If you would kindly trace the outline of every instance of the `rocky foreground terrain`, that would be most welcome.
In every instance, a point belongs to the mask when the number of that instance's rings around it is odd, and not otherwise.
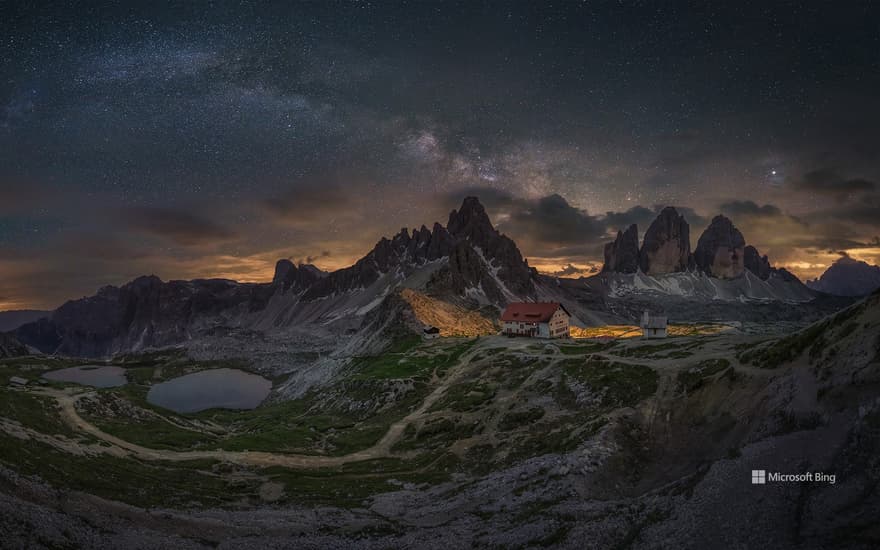
[[[4,547],[169,548],[366,548],[415,547],[704,548],[708,547],[871,548],[880,543],[876,527],[880,417],[880,294],[860,302],[811,290],[749,245],[732,221],[720,215],[705,229],[692,253],[687,222],[674,208],[665,208],[639,241],[638,227],[629,227],[605,248],[606,268],[591,278],[559,279],[532,270],[512,240],[495,230],[480,202],[470,197],[442,224],[402,232],[380,243],[354,266],[331,273],[280,259],[272,283],[245,284],[224,280],[162,281],[150,275],[72,302],[0,338],[0,530]],[[154,405],[148,395],[158,384],[221,367],[263,376],[270,395],[254,410],[209,409],[183,414]],[[559,301],[572,313],[576,334],[598,337],[554,342],[497,337],[499,311],[513,300]],[[42,379],[48,371],[84,365],[125,372],[124,385],[102,389]],[[673,324],[668,341],[626,339],[643,310],[667,315]],[[816,471],[836,474],[836,483],[751,483],[752,469],[789,473]],[[439,340],[421,341],[425,324],[439,328]]]
[[[426,343],[403,340],[387,351],[344,364],[333,381],[296,399],[276,401],[247,412],[214,411],[182,416],[148,406],[143,397],[152,384],[178,374],[210,367],[175,351],[121,358],[131,382],[119,388],[95,391],[67,385],[2,390],[2,490],[0,528],[8,547],[293,548],[475,547],[642,548],[872,548],[880,544],[876,521],[880,506],[880,295],[876,295],[790,335],[770,337],[732,330],[652,342],[642,340],[547,342],[496,337],[446,338]],[[751,484],[751,471],[790,473],[817,472],[835,475],[835,481]],[[35,378],[61,360],[27,358],[6,362],[1,374]]]

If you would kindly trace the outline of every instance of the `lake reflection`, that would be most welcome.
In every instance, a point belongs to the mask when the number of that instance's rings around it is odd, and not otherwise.
[[[256,375],[234,369],[223,368],[202,371],[172,379],[154,386],[148,391],[147,399],[149,403],[181,413],[191,413],[213,408],[238,409],[254,409],[268,396],[271,389],[271,381]]]
[[[127,380],[124,368],[116,366],[96,366],[86,365],[51,371],[43,374],[43,378],[54,381],[69,382],[94,387],[103,388],[120,386],[126,384]]]

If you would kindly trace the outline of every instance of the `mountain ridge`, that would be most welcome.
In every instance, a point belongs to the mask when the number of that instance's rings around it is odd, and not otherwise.
[[[880,266],[871,265],[866,262],[854,259],[848,256],[842,256],[831,265],[820,277],[806,282],[807,286],[814,290],[838,296],[861,296],[870,294],[880,288]]]
[[[675,207],[667,206],[662,209],[646,231],[639,249],[638,244],[638,224],[632,224],[623,232],[619,231],[616,239],[605,245],[605,260],[600,273],[619,273],[630,274],[638,272],[652,276],[695,271],[720,279],[737,279],[747,270],[765,282],[774,274],[787,282],[803,284],[798,278],[783,268],[776,268],[771,265],[767,256],[761,256],[756,247],[747,244],[742,234],[730,219],[723,215],[716,215],[699,237],[697,247],[691,252],[689,234],[690,227],[683,215],[679,215]],[[637,254],[638,266],[634,269],[632,256]]]
[[[622,274],[610,268],[588,279],[562,279],[540,274],[523,257],[514,241],[497,230],[477,197],[468,197],[450,214],[446,225],[401,230],[390,238],[384,237],[353,265],[328,273],[308,264],[296,265],[288,259],[278,260],[271,283],[243,283],[222,279],[175,280],[164,282],[154,275],[139,277],[119,287],[105,286],[92,296],[67,302],[45,318],[19,327],[13,334],[19,341],[47,353],[94,357],[183,344],[200,348],[204,354],[220,353],[212,348],[229,344],[225,337],[241,340],[235,347],[261,347],[269,356],[276,352],[270,341],[276,337],[282,350],[292,338],[311,344],[325,342],[328,350],[343,337],[352,341],[341,347],[352,350],[358,345],[379,346],[385,337],[374,333],[389,330],[387,319],[376,319],[376,310],[398,318],[413,332],[420,331],[409,303],[398,296],[400,290],[408,288],[462,310],[481,310],[491,321],[509,301],[560,301],[574,314],[574,324],[628,323],[646,307],[684,312],[689,320],[701,318],[701,305],[714,301],[712,318],[750,318],[749,302],[805,303],[816,295],[787,272],[769,267],[769,261],[752,252],[736,265],[758,266],[753,278],[717,279],[698,269],[686,241],[690,231],[686,221],[672,206],[661,211],[647,245],[636,251],[637,229],[634,225],[618,236],[619,243],[606,248],[606,255],[632,272]],[[644,275],[639,266],[645,261],[654,275]],[[284,361],[280,351],[271,361]]]
[[[404,228],[391,238],[383,237],[354,265],[328,273],[308,264],[296,265],[288,259],[278,260],[271,283],[242,283],[221,279],[173,280],[165,282],[154,275],[141,276],[119,287],[105,286],[92,296],[66,302],[44,319],[16,328],[14,336],[44,352],[83,356],[97,356],[137,349],[174,345],[220,331],[253,330],[264,332],[308,325],[331,326],[340,333],[359,329],[351,324],[378,306],[400,287],[415,287],[453,303],[473,309],[488,305],[501,309],[508,301],[535,299],[538,274],[522,256],[514,241],[496,230],[477,197],[469,197],[450,213],[446,228],[439,223],[410,230]]]

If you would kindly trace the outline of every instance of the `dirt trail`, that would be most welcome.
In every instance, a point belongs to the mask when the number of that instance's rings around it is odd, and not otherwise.
[[[208,459],[262,467],[279,466],[290,468],[309,468],[334,467],[349,463],[391,456],[391,448],[399,439],[407,425],[419,418],[443,395],[450,385],[460,378],[464,367],[468,365],[476,350],[473,349],[461,357],[458,364],[451,368],[448,375],[424,400],[421,405],[406,416],[390,425],[387,431],[379,441],[371,447],[345,455],[328,456],[303,455],[254,451],[234,451],[214,450],[180,451],[153,449],[129,442],[105,432],[80,416],[76,409],[76,402],[91,393],[70,394],[64,391],[45,388],[33,392],[54,398],[58,403],[62,419],[74,428],[128,452],[138,458],[148,460],[182,461]]]

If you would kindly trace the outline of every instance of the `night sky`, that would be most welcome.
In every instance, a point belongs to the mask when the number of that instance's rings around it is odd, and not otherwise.
[[[0,309],[47,308],[151,272],[163,278],[226,277],[246,281],[268,281],[276,259],[286,257],[331,270],[352,264],[383,235],[445,219],[464,195],[477,194],[501,230],[516,240],[530,263],[544,272],[578,276],[601,264],[601,245],[619,228],[637,221],[642,234],[660,206],[673,205],[685,212],[695,242],[713,214],[725,212],[760,251],[803,278],[816,276],[843,253],[877,264],[880,259],[880,11],[876,3],[718,2],[713,6],[659,2],[409,3],[324,1],[300,5],[236,3],[142,7],[71,2],[68,7],[2,6],[0,30]]]

